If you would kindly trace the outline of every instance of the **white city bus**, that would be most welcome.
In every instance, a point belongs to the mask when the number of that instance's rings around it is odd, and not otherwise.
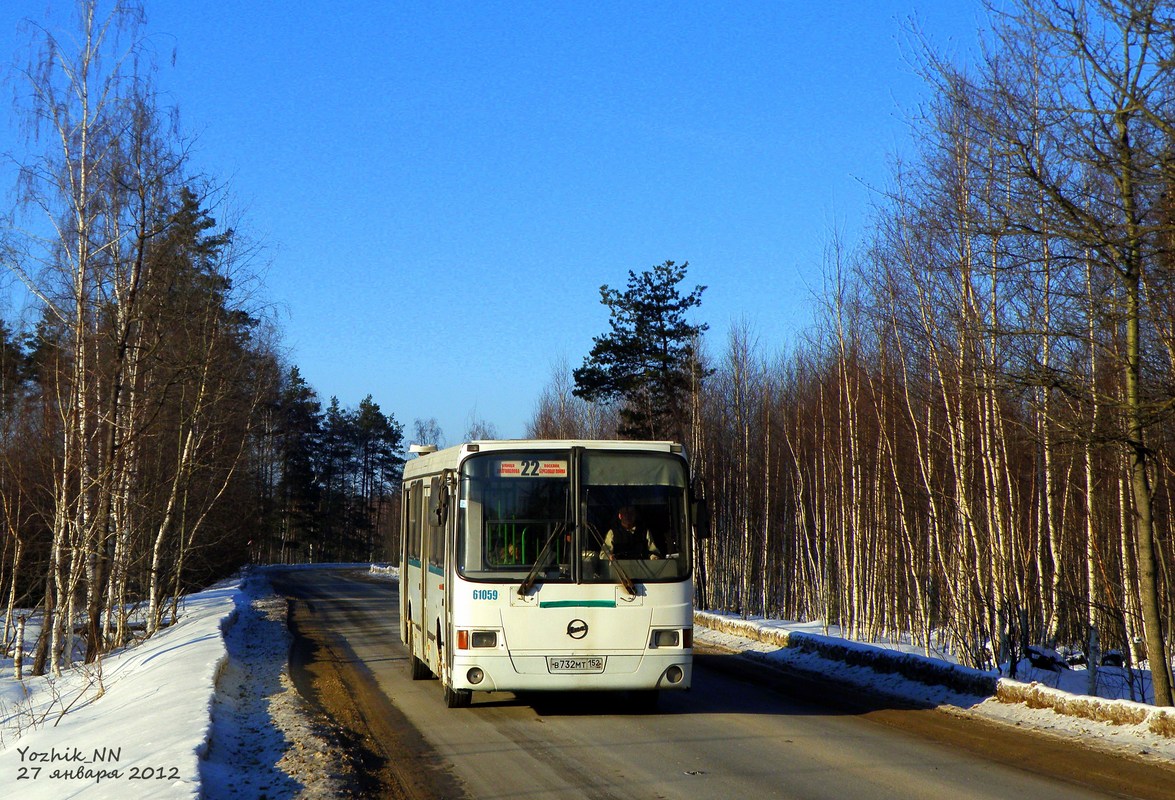
[[[655,701],[658,690],[690,688],[692,665],[691,539],[695,522],[702,536],[708,524],[702,502],[691,502],[689,470],[680,445],[668,442],[510,440],[471,442],[441,450],[412,448],[422,454],[404,467],[400,599],[401,638],[407,646],[413,680],[438,676],[447,707],[468,706],[473,692],[607,689],[636,690],[646,702]],[[622,545],[621,508],[639,533]]]

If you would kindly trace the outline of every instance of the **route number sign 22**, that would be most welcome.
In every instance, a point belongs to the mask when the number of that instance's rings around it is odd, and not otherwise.
[[[568,461],[532,459],[523,459],[499,462],[499,478],[565,478],[568,474]]]

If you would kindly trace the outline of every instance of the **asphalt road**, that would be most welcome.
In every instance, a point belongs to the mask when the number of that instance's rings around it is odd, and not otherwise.
[[[525,695],[475,693],[472,708],[445,709],[437,681],[412,681],[399,637],[396,585],[355,570],[284,570],[270,574],[275,589],[290,598],[290,622],[296,637],[290,664],[299,688],[346,729],[368,772],[367,793],[389,797],[510,799],[639,798],[889,798],[1069,800],[1091,797],[1175,797],[1175,771],[1084,749],[1065,742],[924,709],[899,708],[870,698],[846,696],[836,688],[761,669],[731,654],[696,654],[692,691],[663,694],[658,712],[630,710],[623,694]]]

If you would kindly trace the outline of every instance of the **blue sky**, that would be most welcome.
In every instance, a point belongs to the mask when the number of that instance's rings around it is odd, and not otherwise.
[[[277,310],[290,357],[321,396],[353,407],[368,394],[411,431],[414,418],[437,417],[450,443],[459,440],[473,416],[494,424],[502,436],[519,436],[560,359],[576,367],[608,323],[599,285],[625,286],[628,274],[668,260],[691,263],[687,283],[708,285],[697,320],[710,323],[710,350],[721,353],[731,324],[746,322],[766,353],[786,349],[811,318],[824,246],[837,227],[851,239],[864,222],[892,155],[908,147],[910,115],[927,92],[905,58],[911,17],[944,51],[966,53],[982,20],[979,0],[846,2],[406,3],[147,2],[148,32],[162,64],[157,81],[179,108],[185,130],[196,137],[193,166],[226,182],[243,227],[263,245],[264,295]],[[0,6],[0,60],[19,49],[21,18],[66,20],[65,0],[20,0]],[[13,175],[0,172],[3,203],[10,206]],[[11,130],[0,127],[0,151],[18,148]]]

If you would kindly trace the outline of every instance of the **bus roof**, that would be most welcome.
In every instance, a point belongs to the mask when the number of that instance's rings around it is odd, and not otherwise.
[[[637,451],[675,453],[683,453],[683,447],[680,443],[665,441],[562,439],[508,439],[504,440],[473,440],[421,455],[405,462],[403,478],[407,479],[418,475],[438,472],[443,469],[455,469],[467,455],[478,452],[489,452],[503,450],[568,450],[574,447],[598,450]]]

